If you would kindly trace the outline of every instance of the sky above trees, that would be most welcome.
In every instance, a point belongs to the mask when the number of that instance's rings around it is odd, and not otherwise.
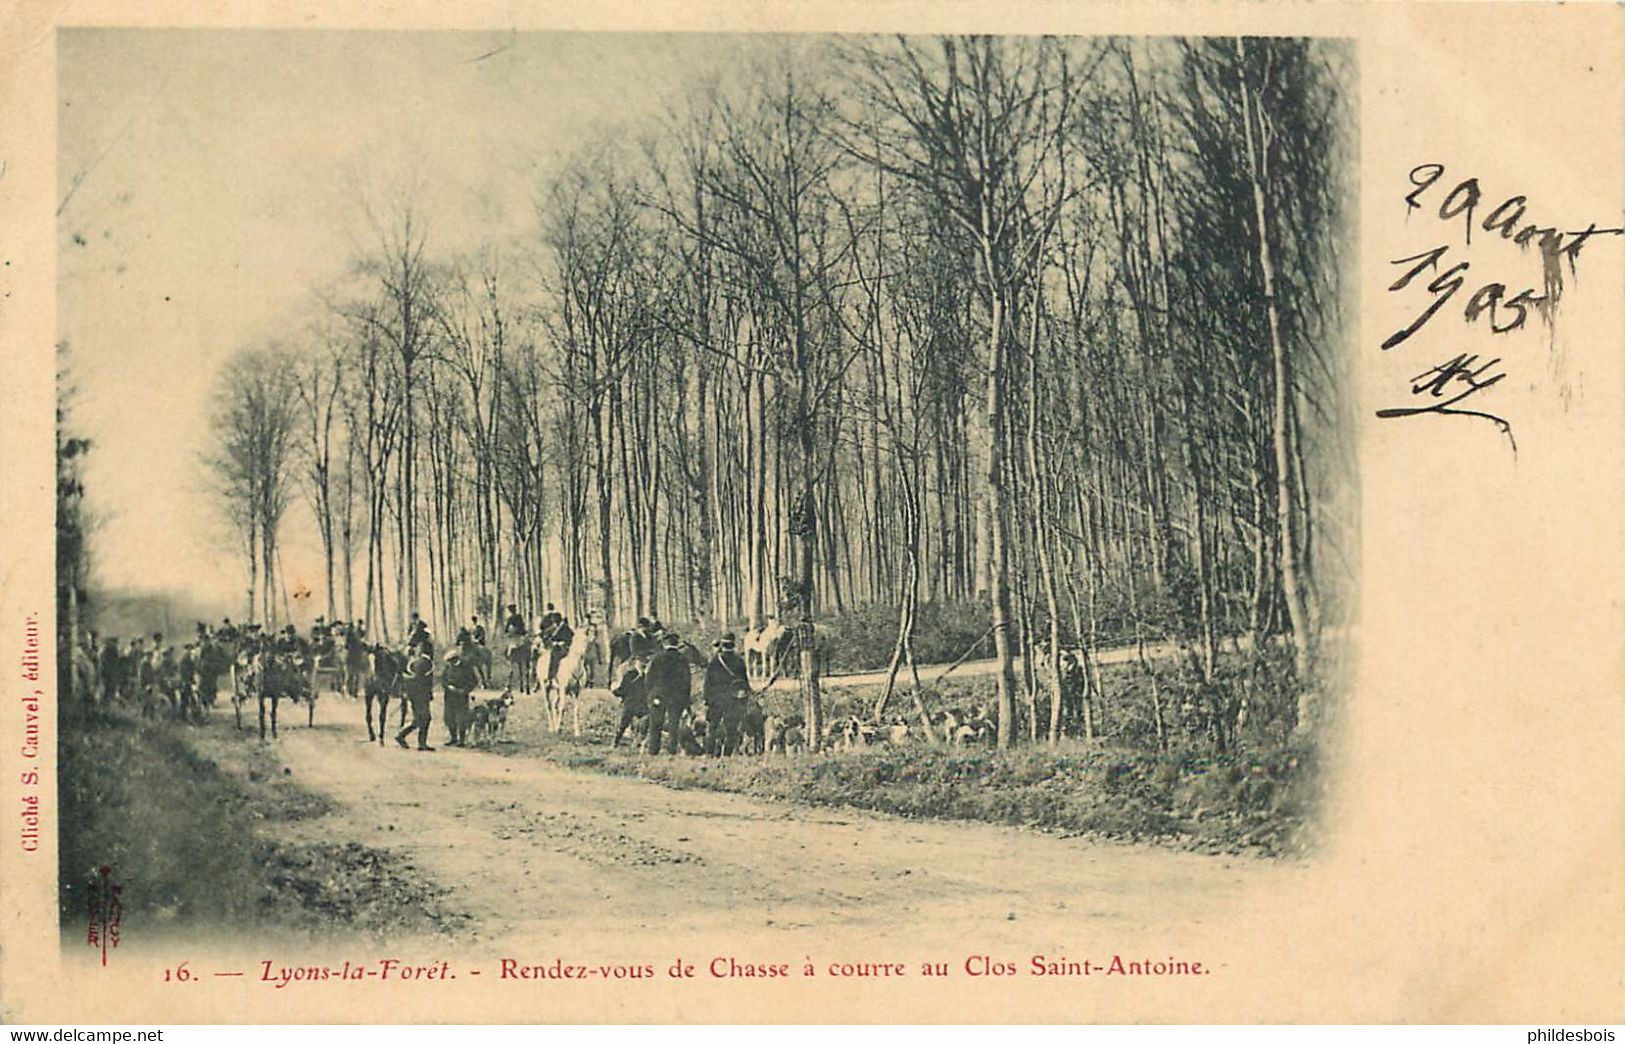
[[[96,443],[85,470],[91,510],[101,519],[95,543],[96,577],[104,586],[179,587],[232,605],[241,598],[235,542],[209,499],[202,467],[211,387],[229,353],[247,343],[282,335],[322,309],[313,292],[339,281],[375,237],[367,208],[410,185],[439,255],[534,238],[537,189],[580,145],[658,120],[692,84],[795,44],[782,38],[667,34],[289,32],[64,30],[59,38],[59,336],[68,342],[79,392],[75,421]],[[282,548],[290,571],[317,579],[321,550],[303,512],[295,512]]]

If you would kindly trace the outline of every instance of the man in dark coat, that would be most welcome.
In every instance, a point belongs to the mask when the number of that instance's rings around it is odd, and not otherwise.
[[[465,746],[470,716],[469,702],[471,693],[478,683],[477,671],[456,649],[447,656],[447,664],[442,677],[444,692],[443,713],[449,736],[448,746]]]
[[[126,697],[128,693],[128,683],[126,677],[126,661],[119,648],[116,639],[109,637],[104,640],[100,655],[100,675],[104,701]]]
[[[426,644],[409,660],[403,683],[405,695],[411,706],[414,719],[396,734],[396,743],[403,748],[407,748],[406,736],[416,730],[418,738],[417,750],[430,752],[434,749],[426,743],[431,721],[430,710],[434,680],[433,676],[432,647]]]
[[[649,713],[645,681],[641,665],[634,661],[628,665],[613,693],[621,703],[620,720],[612,746],[618,747],[625,735],[636,719]]]
[[[674,755],[677,751],[682,720],[691,702],[691,682],[688,659],[682,654],[680,637],[669,631],[663,638],[663,648],[650,659],[645,676],[645,684],[649,707],[647,750],[649,754],[659,754],[662,729],[668,733],[667,752]]]
[[[702,689],[708,727],[706,740],[707,752],[711,754],[732,754],[737,750],[744,698],[748,690],[745,662],[735,649],[737,637],[731,632],[725,632],[716,644],[712,656],[706,664]]]

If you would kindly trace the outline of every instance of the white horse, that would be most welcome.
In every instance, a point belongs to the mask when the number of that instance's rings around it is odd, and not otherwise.
[[[748,676],[754,679],[766,678],[773,672],[774,662],[785,631],[784,626],[770,616],[759,630],[747,630],[743,643],[744,655]]]
[[[546,678],[548,656],[537,657],[537,682],[544,692],[550,730],[556,733],[562,728],[566,700],[570,704],[574,735],[581,736],[580,692],[595,678],[597,661],[601,658],[595,629],[584,627],[575,632],[552,680]]]

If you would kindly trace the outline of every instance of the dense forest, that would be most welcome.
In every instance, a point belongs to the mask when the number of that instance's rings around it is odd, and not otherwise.
[[[1053,685],[1048,733],[1055,734],[1061,680],[1022,654],[1122,644],[1173,641],[1207,679],[1227,642],[1278,640],[1300,693],[1300,726],[1312,721],[1319,639],[1347,625],[1356,493],[1346,368],[1353,186],[1352,51],[1344,42],[1291,39],[967,38],[830,38],[674,91],[669,111],[629,137],[574,143],[562,170],[537,187],[525,242],[449,257],[410,198],[376,217],[377,240],[340,286],[318,287],[322,316],[240,350],[220,376],[210,472],[242,550],[251,617],[274,622],[285,612],[276,550],[289,511],[311,511],[327,563],[318,607],[389,637],[418,611],[440,632],[509,603],[601,612],[609,629],[650,614],[702,628],[803,624],[809,726],[819,735],[813,621],[884,618],[892,676],[912,662],[921,618],[929,607],[962,606],[996,659],[998,742],[1044,729],[1035,695]]]

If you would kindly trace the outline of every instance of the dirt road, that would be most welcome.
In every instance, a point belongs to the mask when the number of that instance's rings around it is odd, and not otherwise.
[[[946,663],[918,665],[922,684],[934,683],[951,672],[953,677],[969,677],[990,675],[996,672],[999,660],[992,658],[964,661],[956,666]],[[887,672],[882,671],[821,675],[821,683],[826,687],[858,687],[884,684]],[[1093,655],[1096,662],[1105,665],[1134,662],[1141,653],[1135,645],[1095,650]],[[1144,655],[1151,660],[1165,660],[1179,655],[1183,649],[1173,642],[1152,642],[1145,645]],[[793,690],[799,685],[795,678],[779,678],[773,684],[774,689]],[[905,666],[899,670],[898,684],[905,687],[912,680]],[[1250,638],[1238,647],[1251,648]],[[1019,671],[1020,657],[1015,659]]]
[[[274,747],[290,779],[337,802],[332,815],[280,827],[301,841],[354,842],[394,850],[452,893],[452,905],[471,915],[475,942],[499,946],[522,938],[528,953],[550,943],[590,950],[610,925],[618,934],[612,952],[627,953],[627,940],[647,937],[652,945],[708,935],[782,938],[798,956],[814,940],[890,937],[905,945],[975,938],[978,946],[1018,945],[1031,952],[1076,952],[1080,938],[1155,938],[1159,947],[1239,900],[1241,894],[1300,872],[1287,864],[1046,836],[983,824],[910,821],[859,812],[799,807],[717,792],[669,789],[644,781],[565,769],[531,757],[445,748],[423,753],[362,742],[358,708],[341,697],[320,703],[316,727],[286,727]],[[515,714],[539,714],[538,701],[523,701]]]

